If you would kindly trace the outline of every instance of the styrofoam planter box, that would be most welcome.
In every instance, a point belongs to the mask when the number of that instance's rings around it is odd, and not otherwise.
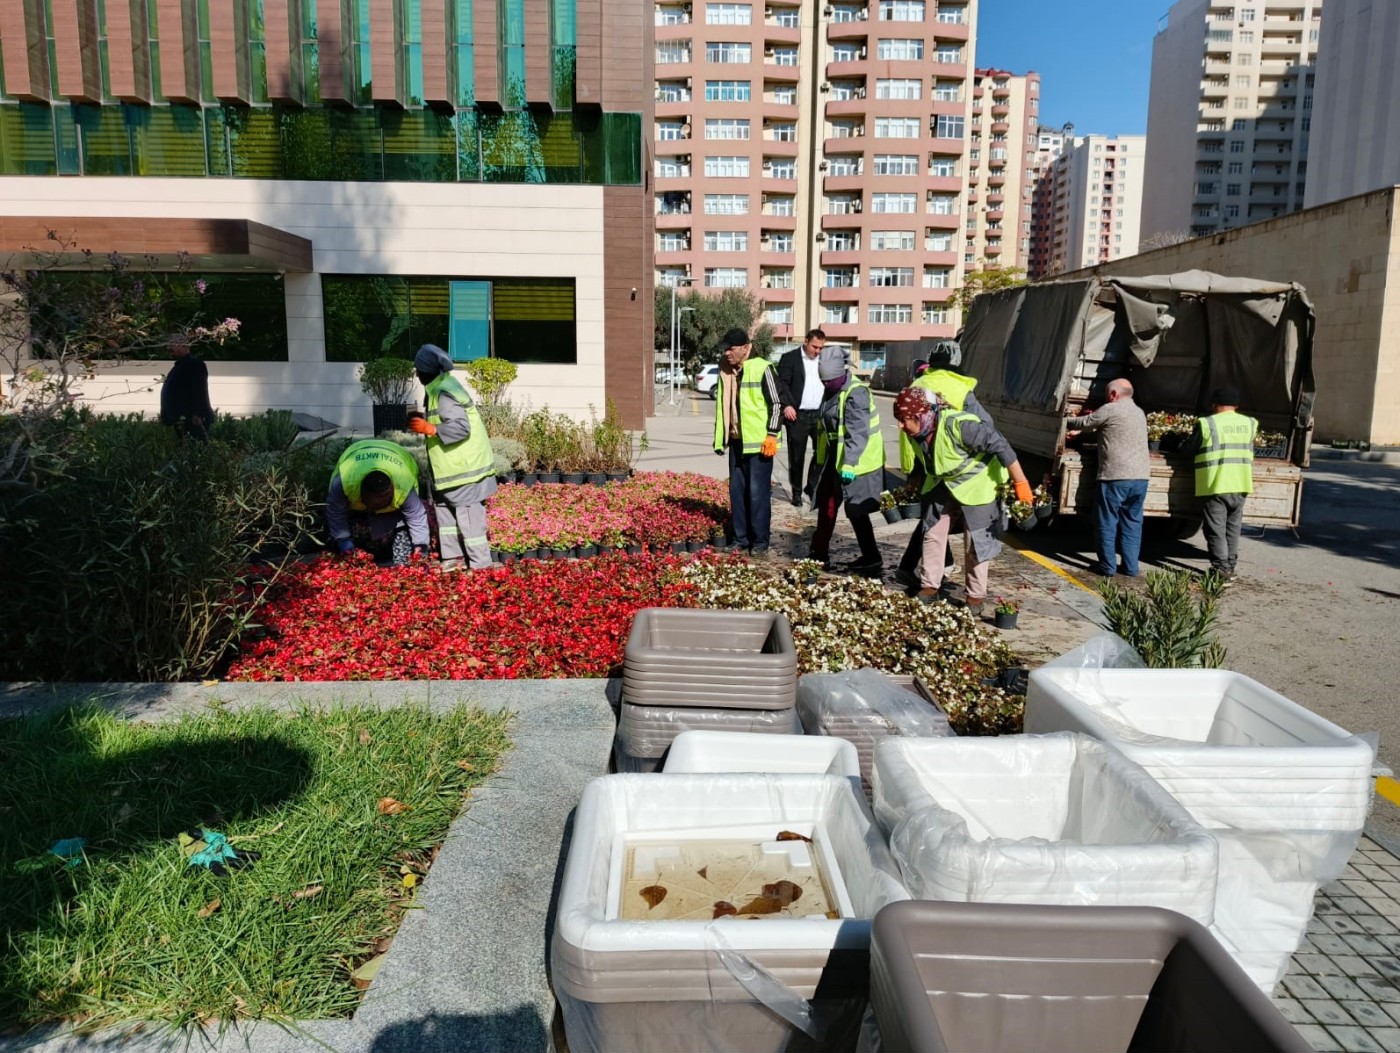
[[[819,1031],[818,1048],[845,1048],[854,1042],[868,992],[868,953],[871,919],[882,906],[909,896],[855,783],[838,775],[713,774],[615,775],[593,780],[582,795],[562,879],[551,951],[552,980],[562,1011],[569,1048],[577,1053],[602,1050],[786,1050],[801,1040],[804,1027]],[[630,843],[715,841],[749,830],[766,839],[785,829],[814,838],[813,851],[829,862],[834,896],[844,916],[743,920],[620,920],[616,915],[617,857]]]
[[[663,769],[667,773],[699,773],[744,772],[802,774],[828,774],[860,778],[859,758],[853,745],[841,738],[794,736],[778,738],[769,735],[729,732],[684,731],[673,740]]]
[[[1209,925],[1213,915],[1217,878],[1217,847],[1213,838],[1143,771],[1107,745],[1083,735],[939,739],[889,739],[875,746],[874,808],[907,885],[916,898],[950,901],[1164,907]]]

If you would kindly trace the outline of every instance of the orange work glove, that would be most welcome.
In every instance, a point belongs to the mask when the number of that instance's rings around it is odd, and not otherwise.
[[[1014,483],[1015,495],[1017,500],[1027,504],[1034,504],[1034,498],[1032,489],[1028,481],[1023,480]]]
[[[436,435],[437,427],[422,417],[413,417],[408,419],[408,431],[427,436],[431,436]]]
[[[771,458],[776,455],[778,448],[778,438],[769,434],[765,439],[761,447],[760,454],[765,457]]]

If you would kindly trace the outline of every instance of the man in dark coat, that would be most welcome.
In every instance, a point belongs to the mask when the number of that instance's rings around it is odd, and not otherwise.
[[[175,362],[162,384],[160,416],[162,424],[180,429],[182,433],[205,440],[214,415],[209,395],[207,366],[203,361],[192,356],[187,342],[175,341],[170,344],[170,353]]]

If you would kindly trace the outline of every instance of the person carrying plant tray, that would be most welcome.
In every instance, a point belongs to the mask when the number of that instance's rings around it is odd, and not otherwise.
[[[326,505],[326,519],[332,545],[339,554],[347,555],[357,548],[372,554],[380,565],[405,566],[416,556],[426,558],[431,543],[426,509],[418,493],[418,465],[413,456],[396,443],[372,438],[351,444],[340,457],[330,479]]]
[[[497,492],[494,455],[485,427],[472,398],[464,386],[452,376],[453,362],[446,352],[435,345],[426,344],[419,348],[414,359],[415,371],[425,390],[425,416],[414,411],[408,422],[409,431],[425,436],[439,532],[443,572],[490,567],[492,562],[487,533],[486,501]]]
[[[746,331],[736,328],[727,331],[720,346],[719,396],[716,400],[714,450],[719,456],[728,453],[732,528],[735,547],[762,559],[769,552],[771,523],[771,481],[773,465],[778,449],[782,415],[782,400],[772,364],[762,357],[751,357],[752,343]]]
[[[861,557],[841,569],[878,580],[883,574],[882,559],[869,516],[878,509],[883,478],[884,454],[879,417],[868,385],[853,379],[847,369],[846,352],[839,347],[822,348],[818,360],[818,373],[824,393],[820,411],[820,429],[816,443],[818,478],[815,500],[818,518],[809,557],[827,566],[838,506],[843,502],[860,547]]]
[[[964,566],[967,608],[974,615],[981,615],[987,590],[989,563],[1001,551],[998,490],[1009,474],[1018,499],[1030,504],[1034,494],[1014,451],[1003,436],[972,413],[958,411],[920,388],[905,388],[894,401],[894,414],[904,433],[914,440],[915,455],[924,468],[925,532],[919,599],[924,602],[950,599],[951,579],[945,580],[944,557],[953,519],[961,517],[965,533]]]

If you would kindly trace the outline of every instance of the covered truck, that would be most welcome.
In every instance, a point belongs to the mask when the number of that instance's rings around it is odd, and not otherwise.
[[[1260,436],[1275,435],[1255,451],[1254,491],[1244,507],[1247,522],[1296,527],[1300,511],[1303,470],[1308,464],[1315,394],[1312,361],[1315,314],[1302,285],[1190,272],[1134,278],[1102,275],[1022,286],[979,296],[972,304],[961,340],[961,371],[977,379],[976,394],[1020,456],[1029,478],[1049,477],[1057,513],[1091,513],[1094,507],[1095,436],[1089,432],[1067,444],[1065,422],[1070,413],[1087,413],[1103,403],[1107,382],[1122,377],[1133,383],[1136,403],[1150,414],[1208,414],[1210,391],[1228,383],[1244,393],[1240,411],[1260,420]],[[1145,515],[1175,519],[1174,529],[1187,536],[1199,526],[1192,458],[1154,450]]]

